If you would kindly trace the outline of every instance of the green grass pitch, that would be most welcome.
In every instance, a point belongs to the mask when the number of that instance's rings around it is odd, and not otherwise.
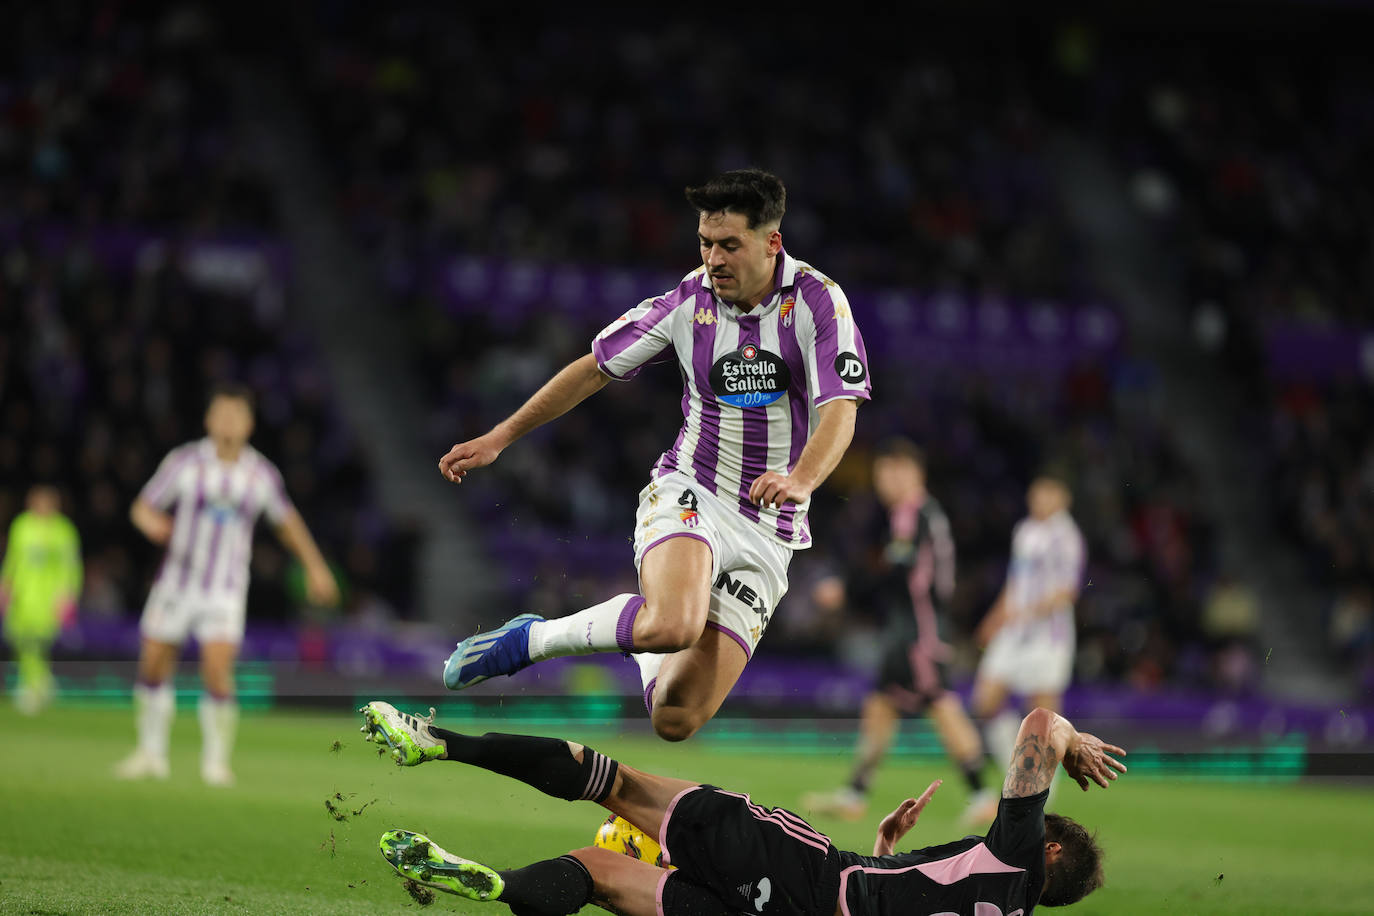
[[[378,835],[394,825],[427,832],[448,849],[501,867],[529,863],[589,843],[604,814],[589,803],[560,803],[512,781],[446,761],[400,770],[361,739],[357,714],[245,713],[234,763],[240,784],[229,791],[206,788],[198,781],[198,730],[193,712],[180,712],[173,733],[172,777],[167,783],[116,783],[110,768],[133,744],[130,710],[60,707],[37,719],[22,719],[6,705],[0,713],[0,909],[5,914],[206,913],[374,913],[418,910],[377,852]],[[1062,784],[1054,807],[1098,828],[1107,853],[1107,887],[1070,911],[1075,913],[1288,914],[1369,913],[1374,894],[1374,791],[1305,785],[1246,785],[1127,777],[1107,791],[1084,793]],[[750,792],[759,803],[798,807],[801,792],[837,785],[849,765],[848,739],[836,738],[832,754],[779,756],[760,745],[735,751],[700,741],[670,746],[640,734],[582,730],[569,736],[642,768]],[[955,839],[965,792],[950,767],[898,759],[880,771],[875,797],[894,803],[940,775],[947,780],[910,838],[915,846]],[[814,818],[843,848],[871,849],[871,826]],[[478,905],[440,893],[430,912],[509,912],[500,904]],[[557,735],[557,728],[523,725],[505,729]],[[328,799],[348,818],[338,822],[325,807]]]

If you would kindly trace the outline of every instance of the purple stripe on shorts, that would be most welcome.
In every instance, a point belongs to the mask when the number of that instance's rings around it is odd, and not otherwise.
[[[656,685],[657,677],[653,677],[644,688],[643,696],[646,712],[651,715],[653,710],[653,700],[654,690]]]
[[[733,639],[745,651],[747,661],[752,657],[752,650],[747,640],[725,626],[714,621],[707,620],[706,626],[721,632]]]
[[[708,539],[702,535],[690,532],[681,531],[667,534],[654,540],[641,551],[639,558],[641,563],[650,550],[669,539],[683,537],[695,539],[700,541],[710,549],[714,555],[714,549]]]
[[[716,469],[720,447],[720,405],[711,389],[710,374],[714,357],[714,346],[718,321],[708,325],[699,323],[693,325],[693,347],[692,356],[693,378],[700,406],[699,428],[699,438],[691,459],[692,476],[714,493]],[[708,296],[709,307],[714,315],[717,311],[716,304]]]
[[[749,491],[753,481],[768,471],[768,430],[767,407],[742,407],[741,411],[743,416],[742,475],[738,495],[740,513],[755,523],[760,519],[760,508],[749,500]],[[740,330],[738,347],[742,348],[751,344],[757,347],[760,343],[759,319],[754,316],[742,316],[739,322]]]
[[[636,595],[628,600],[618,619],[616,631],[616,641],[619,648],[626,653],[634,652],[633,635],[634,622],[640,610],[646,602],[642,596]]]

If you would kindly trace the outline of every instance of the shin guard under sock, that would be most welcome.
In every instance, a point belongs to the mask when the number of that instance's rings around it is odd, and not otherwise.
[[[594,886],[590,873],[580,861],[569,854],[558,858],[537,862],[519,869],[498,872],[505,884],[499,899],[508,905],[515,916],[564,916],[577,912],[591,900]]]
[[[464,735],[430,725],[430,735],[447,743],[447,758],[479,767],[519,780],[551,796],[570,801],[579,800],[604,801],[612,790],[619,763],[585,746],[581,763],[573,756],[567,742],[559,739],[490,733],[477,737]]]

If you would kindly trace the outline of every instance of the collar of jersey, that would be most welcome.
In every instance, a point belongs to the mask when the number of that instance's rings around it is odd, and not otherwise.
[[[748,312],[744,312],[732,303],[727,302],[716,295],[711,285],[709,271],[703,270],[701,285],[710,290],[716,302],[742,316],[755,317],[766,313],[780,304],[783,298],[780,293],[795,286],[797,270],[796,260],[786,253],[785,249],[781,249],[779,265],[775,272],[775,286],[760,304]]]

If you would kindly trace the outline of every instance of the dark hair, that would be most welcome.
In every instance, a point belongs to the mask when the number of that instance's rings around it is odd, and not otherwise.
[[[711,213],[726,211],[745,215],[748,228],[753,229],[761,225],[779,223],[784,215],[786,204],[786,190],[781,180],[774,175],[759,169],[749,168],[724,172],[699,187],[689,187],[684,190],[687,201],[700,212]]]
[[[1044,817],[1046,842],[1058,842],[1062,849],[1058,861],[1046,867],[1046,878],[1039,902],[1042,906],[1065,906],[1076,902],[1103,885],[1102,867],[1103,853],[1096,841],[1096,834],[1090,835],[1082,825],[1067,817],[1047,812]]]
[[[232,398],[244,402],[251,411],[255,409],[255,397],[251,388],[246,384],[226,381],[216,383],[211,389],[207,404],[211,403],[218,398]]]
[[[1070,475],[1067,468],[1060,464],[1050,464],[1040,468],[1033,478],[1033,482],[1043,480],[1058,485],[1067,491],[1071,490],[1070,483]]]
[[[880,441],[874,449],[874,458],[902,458],[914,464],[924,472],[927,467],[927,461],[925,453],[911,440],[903,436],[891,436]]]

